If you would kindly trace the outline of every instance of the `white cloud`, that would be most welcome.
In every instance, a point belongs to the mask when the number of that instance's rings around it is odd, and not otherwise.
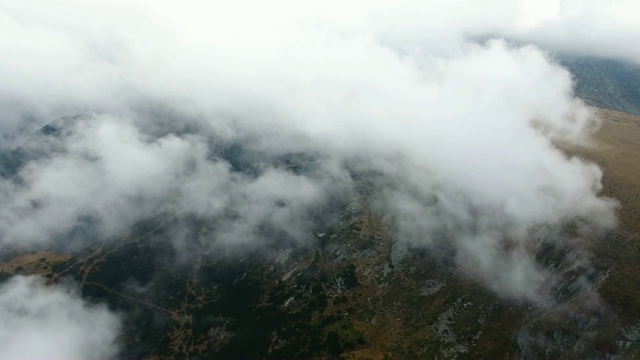
[[[61,285],[53,286],[45,286],[44,279],[33,276],[15,276],[0,286],[0,315],[2,319],[0,326],[0,359],[15,359],[34,360],[38,359],[57,360],[88,360],[113,359],[118,353],[118,339],[120,328],[120,318],[102,305],[87,304],[71,287]]]
[[[158,138],[152,138],[142,133],[127,120],[104,115],[87,117],[67,124],[67,135],[58,140],[60,149],[39,160],[31,160],[20,172],[21,182],[3,181],[0,193],[6,201],[0,209],[0,227],[3,233],[1,242],[9,245],[26,246],[50,243],[55,236],[63,236],[75,226],[81,218],[92,217],[98,236],[109,237],[123,232],[137,221],[167,213],[190,213],[209,218],[229,218],[233,220],[218,220],[217,240],[231,243],[256,242],[258,228],[266,222],[302,241],[307,239],[303,224],[311,221],[306,215],[307,210],[323,204],[334,187],[332,181],[340,177],[339,173],[323,172],[322,178],[312,178],[307,175],[296,175],[264,163],[259,176],[255,177],[232,170],[231,164],[224,160],[211,157],[204,139],[196,135],[175,136],[171,134]],[[41,143],[35,140],[36,147]]]
[[[512,1],[495,0],[486,2],[454,0],[443,2],[323,2],[314,6],[298,2],[130,2],[24,1],[0,6],[0,53],[1,130],[6,139],[62,115],[98,113],[77,124],[63,142],[64,151],[28,164],[20,173],[23,183],[1,182],[0,226],[5,234],[0,242],[12,244],[43,244],[72,227],[80,216],[98,217],[103,234],[115,234],[137,220],[167,211],[193,212],[206,217],[226,219],[210,241],[227,244],[266,242],[255,230],[267,223],[295,238],[303,238],[313,220],[311,208],[338,193],[348,193],[352,185],[344,164],[385,173],[395,181],[380,193],[381,208],[395,221],[401,239],[428,246],[438,230],[451,234],[461,263],[475,264],[471,272],[500,292],[531,298],[544,274],[526,253],[531,231],[543,224],[556,224],[584,218],[599,226],[612,226],[614,202],[598,196],[602,172],[595,165],[563,155],[552,141],[585,142],[599,121],[572,93],[571,76],[534,46],[511,47],[498,39],[479,46],[471,40],[489,36],[506,37],[569,51],[621,57],[640,62],[638,47],[625,40],[640,33],[633,2]],[[232,171],[229,163],[209,154],[212,134],[219,142],[238,142],[260,154],[253,162],[266,162],[278,153],[305,152],[317,155],[319,165],[312,173],[298,174],[265,163],[255,178]],[[492,285],[497,275],[515,274],[509,290]],[[517,252],[498,251],[505,238],[517,242]]]

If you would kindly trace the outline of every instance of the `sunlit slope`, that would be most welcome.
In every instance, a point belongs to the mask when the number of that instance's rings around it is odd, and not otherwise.
[[[596,147],[584,149],[580,151],[583,156],[598,163],[603,171],[603,194],[618,199],[621,206],[618,212],[620,222],[619,227],[623,230],[640,233],[640,117],[613,110],[599,109],[598,114],[604,120],[600,129],[596,134]]]

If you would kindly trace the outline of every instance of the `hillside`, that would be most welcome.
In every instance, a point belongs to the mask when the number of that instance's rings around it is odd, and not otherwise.
[[[640,185],[636,179],[640,171],[640,117],[605,109],[599,111],[605,123],[597,135],[598,147],[576,150],[583,156],[598,162],[604,170],[604,194],[620,199],[620,228],[587,241],[588,252],[577,252],[570,239],[540,240],[535,250],[539,263],[552,271],[560,280],[552,286],[556,305],[539,308],[530,304],[500,299],[479,284],[458,274],[446,244],[439,250],[414,249],[396,240],[363,195],[353,199],[341,212],[340,220],[317,234],[317,241],[311,247],[274,249],[236,257],[206,252],[184,264],[170,245],[170,228],[182,223],[206,232],[210,225],[181,215],[169,215],[139,223],[128,235],[116,241],[95,245],[74,254],[46,253],[16,254],[0,265],[3,276],[18,273],[41,273],[53,283],[69,277],[77,281],[84,298],[103,301],[125,315],[124,341],[126,358],[170,359],[193,358],[296,358],[393,359],[536,358],[606,358],[618,355],[627,359],[640,358],[640,234]],[[576,267],[575,257],[587,260]]]
[[[610,109],[637,115],[640,115],[640,67],[634,64],[618,60],[590,57],[563,55],[556,55],[556,59],[574,75],[576,95],[592,106]]]

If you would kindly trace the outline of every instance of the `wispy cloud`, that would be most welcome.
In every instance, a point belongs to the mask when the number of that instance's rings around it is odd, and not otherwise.
[[[49,359],[53,360],[88,359],[98,360],[103,359],[112,359],[119,354],[118,339],[120,328],[120,318],[102,305],[93,305],[84,301],[70,285],[46,286],[43,279],[35,276],[15,276],[0,286],[0,314],[3,320],[0,326],[0,359]]]

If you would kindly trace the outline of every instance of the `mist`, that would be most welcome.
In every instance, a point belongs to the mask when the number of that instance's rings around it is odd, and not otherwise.
[[[101,238],[117,237],[138,221],[168,214],[190,214],[215,222],[215,230],[199,240],[198,247],[219,246],[230,249],[269,247],[274,240],[264,234],[265,226],[292,245],[310,244],[325,210],[357,194],[356,171],[384,174],[370,195],[374,205],[392,227],[397,239],[427,249],[442,232],[454,249],[461,271],[504,297],[539,302],[546,301],[541,288],[549,274],[535,262],[528,249],[535,245],[533,234],[544,226],[557,229],[576,220],[595,230],[615,226],[615,200],[600,196],[602,172],[596,165],[558,150],[557,143],[588,145],[601,120],[574,95],[571,75],[551,58],[545,49],[618,58],[640,63],[640,49],[628,38],[640,36],[640,24],[631,16],[640,12],[635,2],[512,1],[382,2],[324,2],[316,6],[294,2],[179,3],[141,1],[129,2],[24,1],[0,5],[0,92],[2,149],[22,149],[30,155],[14,173],[0,181],[0,243],[4,247],[34,249],[53,247],[73,248]],[[92,237],[80,239],[65,236],[85,222],[93,224]],[[61,126],[54,137],[34,132],[58,118],[73,117],[53,122]],[[294,170],[284,159],[299,161],[303,170]],[[230,160],[229,151],[240,148],[240,155]],[[189,247],[178,235],[176,248]]]
[[[106,306],[87,303],[75,292],[72,283],[49,287],[44,284],[44,279],[34,276],[14,276],[0,286],[0,314],[3,320],[0,329],[0,359],[96,359],[113,359],[119,352],[118,338],[121,325],[119,316],[108,310]]]

